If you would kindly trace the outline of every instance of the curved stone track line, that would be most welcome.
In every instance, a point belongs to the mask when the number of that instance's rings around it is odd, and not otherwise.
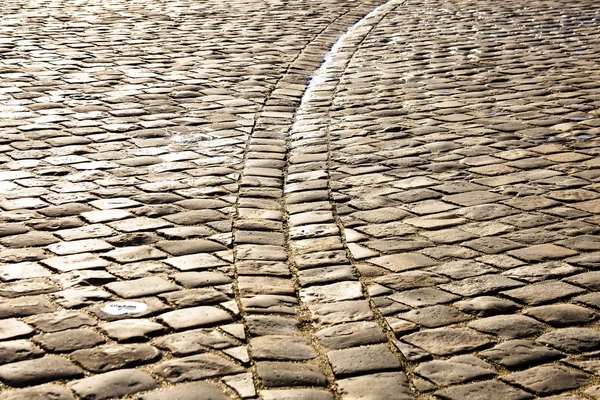
[[[333,276],[344,268],[323,269],[320,278],[330,271],[333,284],[315,288],[309,280],[300,293],[314,324],[322,323],[321,302],[344,302],[346,315],[354,303],[343,296],[367,296],[383,329],[399,339],[392,342],[402,354],[412,385],[419,395],[446,399],[515,398],[554,398],[589,399],[597,397],[599,337],[596,274],[597,192],[597,65],[598,34],[596,12],[588,13],[590,4],[575,4],[570,7],[551,1],[525,8],[519,3],[479,4],[473,10],[456,1],[429,1],[387,13],[364,37],[356,36],[338,48],[298,112],[291,136],[290,167],[286,187],[291,242],[300,282],[307,266],[350,264],[358,270],[363,285],[361,294],[355,278]],[[294,231],[297,221],[306,216],[315,226]],[[335,371],[337,352],[327,353]]]
[[[319,38],[304,50],[311,63],[299,57],[299,71],[294,71],[293,62],[289,74],[281,79],[267,103],[250,138],[241,186],[234,237],[237,278],[240,305],[249,336],[250,355],[256,364],[255,373],[260,382],[264,398],[295,398],[299,396],[315,396],[319,398],[337,398],[343,393],[361,391],[366,380],[373,380],[385,386],[382,396],[393,398],[413,398],[398,358],[383,344],[387,338],[372,320],[368,303],[356,301],[363,293],[354,273],[348,274],[350,264],[336,265],[335,261],[324,263],[310,259],[312,253],[320,253],[312,239],[300,241],[294,239],[317,237],[311,229],[324,227],[331,233],[331,226],[315,226],[306,212],[314,206],[311,200],[324,200],[322,190],[317,190],[313,199],[308,192],[283,195],[284,183],[290,178],[286,162],[296,163],[288,159],[289,126],[299,114],[290,111],[302,107],[316,80],[315,74],[307,91],[306,84],[310,74],[318,64],[326,47],[340,34],[336,26],[332,32],[324,32],[323,39]],[[352,27],[337,43],[344,42],[347,37],[363,37],[366,31],[393,3],[375,10]],[[322,308],[323,320],[317,333],[308,306],[311,301]],[[344,317],[346,302],[337,303],[341,300],[350,300],[359,315]],[[290,254],[303,254],[309,258],[302,267],[289,258]],[[281,105],[281,95],[295,100],[294,107]],[[368,5],[357,9],[352,18],[373,7]],[[356,344],[373,344],[366,348],[352,349]],[[383,373],[376,375],[357,377],[373,371]],[[353,377],[343,382],[337,382],[340,377]],[[351,278],[352,282],[339,282],[344,277]],[[337,350],[326,356],[326,348]],[[331,357],[337,357],[331,369]],[[328,68],[330,61],[326,60],[323,68]],[[295,211],[287,218],[295,203]],[[340,322],[356,322],[339,326]],[[292,389],[298,386],[315,388]],[[327,386],[334,392],[326,391]],[[301,168],[312,167],[305,164]],[[308,246],[301,249],[297,245]],[[326,282],[336,282],[330,286]]]
[[[393,344],[394,338],[387,335],[389,329],[366,287],[360,282],[360,275],[350,260],[343,238],[342,229],[332,203],[329,170],[329,116],[333,98],[345,70],[362,43],[387,14],[403,6],[404,2],[391,1],[377,8],[347,31],[336,43],[326,56],[323,64],[313,77],[299,107],[289,134],[290,148],[288,167],[285,178],[284,199],[287,213],[288,243],[292,258],[290,262],[299,291],[301,307],[306,313],[318,348],[330,368],[337,392],[342,398],[358,398],[369,395],[378,398],[411,399],[416,396],[411,390],[399,352]]]

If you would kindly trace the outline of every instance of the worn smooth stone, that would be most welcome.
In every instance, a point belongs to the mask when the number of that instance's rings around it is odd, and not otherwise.
[[[138,279],[126,281],[113,282],[106,285],[107,288],[123,298],[137,298],[146,296],[150,296],[166,292],[175,291],[180,289],[178,286],[160,277],[147,277]]]
[[[71,358],[87,370],[97,373],[123,368],[131,367],[156,360],[162,352],[151,346],[143,344],[108,344],[110,345],[101,346],[91,349],[83,349],[75,351],[71,354]]]
[[[44,351],[39,348],[29,341],[22,339],[20,340],[4,341],[0,342],[0,365],[3,365],[15,362],[41,357],[44,355]]]
[[[471,319],[469,315],[464,314],[452,307],[443,305],[437,305],[433,306],[416,309],[403,313],[397,314],[397,317],[416,323],[426,327],[432,328],[462,322]]]
[[[327,386],[327,378],[319,367],[313,365],[282,362],[257,362],[257,373],[265,387],[279,387],[302,386]]]
[[[576,353],[596,350],[600,349],[600,333],[598,330],[586,328],[565,328],[549,332],[539,337],[537,341],[555,347],[556,349],[570,353]]]
[[[85,326],[95,326],[98,322],[83,312],[69,311],[62,310],[55,313],[44,313],[46,314],[33,315],[24,319],[28,323],[40,330],[44,332],[56,332],[71,329],[79,328]]]
[[[223,391],[214,384],[203,382],[195,382],[193,383],[185,384],[163,390],[150,392],[139,396],[139,400],[161,400],[165,399],[178,400],[228,400],[230,397],[223,393]]]
[[[172,275],[171,276],[177,283],[187,288],[193,288],[209,286],[214,286],[228,284],[232,282],[231,278],[223,274],[216,272],[202,271],[204,272],[183,272]]]
[[[196,380],[234,374],[244,372],[244,368],[224,358],[211,354],[202,354],[198,355],[170,360],[159,364],[154,367],[154,372],[170,382],[180,382],[190,380]]]
[[[37,314],[41,314],[56,311],[57,307],[43,296],[40,295],[36,296],[28,296],[12,299],[0,298],[0,318],[21,317]]]
[[[462,400],[466,399],[473,400],[487,400],[496,398],[506,400],[525,400],[534,398],[531,394],[515,388],[501,382],[490,380],[468,384],[463,386],[457,386],[443,389],[435,392],[436,395],[445,400]]]
[[[190,328],[207,326],[231,322],[233,320],[230,314],[223,310],[212,306],[200,306],[173,311],[163,314],[159,318],[160,321],[166,324],[173,329],[180,330]]]
[[[293,335],[300,332],[300,322],[294,318],[286,318],[278,316],[269,316],[251,315],[246,318],[246,323],[249,334],[250,332],[253,336],[272,335]]]
[[[103,343],[105,341],[103,337],[94,331],[88,328],[61,331],[53,333],[48,333],[34,336],[32,340],[45,349],[52,352],[69,352],[80,349],[93,347]]]
[[[334,398],[332,394],[328,391],[324,390],[308,389],[290,389],[286,390],[263,390],[258,393],[262,396],[263,400],[280,400],[284,399],[289,400],[333,400]]]
[[[411,400],[415,398],[415,394],[411,391],[408,380],[404,372],[384,372],[375,374],[348,378],[339,380],[337,382],[341,395],[344,400],[378,400],[383,399],[406,400]]]
[[[322,345],[331,349],[342,349],[356,346],[380,343],[384,343],[387,339],[380,327],[375,322],[365,321],[341,324],[322,329],[316,332],[316,335]]]
[[[47,356],[43,358],[17,362],[0,366],[0,379],[11,386],[20,387],[48,382],[56,380],[77,378],[83,376],[83,371],[65,358],[58,356]]]
[[[133,340],[144,340],[150,336],[162,333],[166,330],[164,326],[146,319],[123,319],[118,321],[108,322],[98,326],[98,329],[115,341],[122,342]]]
[[[569,369],[558,365],[543,365],[520,372],[516,372],[508,375],[503,376],[500,378],[512,384],[516,384],[533,392],[537,395],[545,395],[567,390],[581,387],[588,383],[588,377],[584,374]]]
[[[435,355],[450,355],[475,350],[490,344],[491,342],[488,337],[466,328],[437,328],[418,332],[402,337],[403,340],[411,344],[422,348]]]
[[[515,339],[537,335],[543,332],[546,328],[543,324],[531,318],[520,315],[499,315],[476,320],[469,323],[468,326],[482,332],[495,335],[503,339]]]
[[[257,337],[250,340],[251,351],[254,359],[259,360],[282,360],[298,361],[311,359],[316,357],[317,353],[312,346],[310,340],[302,337],[277,335],[266,335]]]
[[[309,304],[309,310],[315,324],[319,327],[329,324],[334,324],[346,322],[353,322],[373,319],[373,314],[366,300],[352,300],[350,301],[343,301],[334,303],[314,304]]]
[[[28,336],[35,331],[28,325],[18,320],[14,319],[7,319],[1,321],[0,328],[0,340],[12,339],[27,336]]]
[[[67,385],[82,398],[98,400],[113,398],[153,389],[157,388],[157,382],[147,374],[135,369],[121,369],[123,370],[112,371],[71,382]]]
[[[327,356],[332,366],[335,376],[342,377],[362,373],[368,373],[400,369],[401,365],[398,359],[389,349],[385,344],[378,345],[364,346],[347,349],[330,351]]]
[[[53,384],[47,384],[13,391],[0,394],[0,400],[75,400],[74,395],[67,389],[61,386]]]
[[[208,349],[216,349],[218,350],[236,346],[237,342],[215,329],[196,329],[163,336],[154,340],[153,344],[161,348],[167,349],[176,356],[185,356],[204,352]]]
[[[196,289],[182,290],[159,295],[160,297],[178,308],[215,304],[225,302],[231,299],[227,296],[218,290],[211,288],[200,288]]]
[[[518,309],[520,307],[516,303],[508,300],[489,296],[482,296],[466,301],[459,301],[453,304],[464,312],[482,317],[492,316],[498,314],[509,314]]]
[[[430,380],[440,386],[447,386],[453,384],[464,383],[473,380],[493,377],[496,373],[495,369],[489,364],[471,355],[463,355],[444,360],[436,360],[420,364],[415,370],[416,373]]]
[[[300,289],[300,296],[303,301],[309,303],[326,303],[358,299],[363,297],[362,290],[362,285],[356,281],[345,281],[326,285],[318,286],[313,286],[306,288]]]
[[[530,308],[525,310],[524,314],[532,317],[554,326],[561,327],[565,326],[586,324],[595,321],[598,317],[598,313],[586,308],[580,306],[569,304],[558,304],[554,305],[549,305]]]
[[[516,369],[554,361],[563,357],[561,352],[535,342],[527,340],[512,340],[501,343],[490,349],[480,352],[480,355],[509,369]]]

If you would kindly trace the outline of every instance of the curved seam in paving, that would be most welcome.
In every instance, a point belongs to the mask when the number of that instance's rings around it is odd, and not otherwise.
[[[337,228],[337,236],[346,255],[351,255],[345,244],[342,225],[337,214],[332,193],[329,164],[330,160],[330,115],[332,103],[340,82],[345,73],[345,69],[353,58],[360,45],[387,14],[398,7],[403,5],[406,1],[391,0],[375,9],[349,29],[334,45],[325,57],[325,61],[313,76],[309,85],[303,96],[301,104],[296,114],[296,118],[291,130],[289,141],[302,140],[303,136],[301,128],[296,131],[297,124],[301,122],[304,114],[310,116],[313,107],[310,103],[314,98],[324,85],[323,91],[330,94],[324,116],[318,116],[324,122],[318,126],[325,130],[324,135],[318,136],[326,143],[325,158],[325,165],[313,170],[312,172],[322,172],[327,181],[327,197],[332,207],[331,211],[334,223]],[[389,333],[390,329],[382,319],[381,314],[373,304],[366,288],[360,280],[357,269],[352,267],[358,277],[357,282],[360,286],[362,295],[369,304],[371,311],[375,314],[374,318],[382,332]],[[387,335],[387,346],[396,357],[403,359],[392,343],[392,335]],[[291,244],[290,234],[293,224],[289,224],[290,216],[288,207],[286,208],[288,219],[288,246],[293,249],[295,245]],[[301,282],[299,275],[300,271],[293,259],[290,263],[297,281]],[[285,189],[288,189],[290,184],[294,184],[286,173]],[[303,296],[301,291],[301,303],[303,297],[310,297],[312,286],[303,292],[308,296]],[[311,323],[311,329],[314,333],[317,329],[314,319]],[[405,364],[403,363],[395,370],[405,370]],[[352,50],[346,53],[343,48],[352,46]],[[319,350],[324,354],[324,346],[319,345]],[[302,304],[306,310],[310,307],[306,304]],[[335,376],[335,365],[333,365],[333,375]],[[288,168],[294,163],[288,162]],[[326,291],[328,285],[323,285]],[[330,92],[329,86],[333,86]],[[332,81],[336,82],[328,85]],[[368,374],[373,372],[364,372]]]
[[[304,57],[306,53],[310,53],[312,45],[324,36],[331,35],[329,32],[330,28],[354,13],[360,12],[361,7],[369,6],[370,2],[366,1],[336,18],[316,35],[304,47],[289,64],[284,74],[279,78],[256,114],[256,118],[249,134],[249,137],[244,152],[244,167],[238,181],[239,185],[238,199],[235,206],[236,212],[236,219],[239,217],[240,201],[244,197],[243,188],[244,184],[243,180],[246,175],[247,163],[253,142],[262,144],[262,140],[270,141],[277,141],[278,134],[271,135],[268,126],[261,126],[261,118],[268,107],[274,93],[282,83],[291,78],[293,80],[295,75],[299,77],[310,78],[305,69],[295,73],[292,72],[296,63]],[[236,266],[235,275],[235,283],[236,301],[240,310],[240,315],[242,319],[246,316],[242,299],[243,295],[240,290],[239,285],[239,277],[238,262],[241,261],[237,249],[238,241],[235,235],[239,229],[234,225],[232,232],[233,236],[234,252],[234,261]],[[249,351],[249,361],[255,383],[256,389],[264,389],[263,385],[256,369],[256,363],[252,356],[252,351]],[[323,47],[323,44],[316,43],[318,47]],[[287,123],[287,129],[288,131],[291,121]],[[301,104],[301,99],[298,99],[298,104]]]
[[[289,63],[284,73],[277,79],[272,88],[257,111],[244,148],[244,155],[242,161],[242,166],[245,166],[248,158],[249,147],[252,142],[253,136],[258,125],[259,120],[274,92],[277,88],[280,82],[284,81],[289,74],[295,62],[305,53],[306,49],[328,30],[333,25],[353,11],[351,9],[337,17],[317,33],[305,45],[295,56]],[[235,301],[239,310],[239,319],[243,321],[245,313],[242,306],[238,285],[238,273],[237,268],[234,268],[234,275],[233,288],[235,297]],[[260,380],[256,371],[255,362],[252,357],[252,353],[248,352],[249,363],[255,387],[259,387]],[[238,179],[238,190],[237,199],[235,205],[235,209],[234,222],[238,218],[240,199],[241,182],[244,175],[244,168],[243,167]],[[234,262],[234,266],[236,265],[237,255],[235,243],[235,234],[237,229],[234,223],[232,227],[233,258]],[[247,327],[244,327],[247,335]]]

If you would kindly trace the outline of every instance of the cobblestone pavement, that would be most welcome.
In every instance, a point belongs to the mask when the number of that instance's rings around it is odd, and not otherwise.
[[[0,28],[0,400],[54,399],[328,399],[573,400],[600,398],[600,226],[599,161],[600,112],[600,9],[590,0],[572,2],[343,0],[289,2],[273,0],[100,1],[72,0],[30,1],[4,0]]]

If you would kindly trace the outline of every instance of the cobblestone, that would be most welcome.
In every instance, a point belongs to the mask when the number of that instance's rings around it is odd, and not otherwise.
[[[97,3],[63,0],[32,5],[7,0],[0,30],[0,399],[142,398],[291,399],[581,399],[598,397],[599,226],[598,163],[598,10],[591,2],[521,2],[364,0],[319,2],[158,0],[148,3],[108,0]]]

